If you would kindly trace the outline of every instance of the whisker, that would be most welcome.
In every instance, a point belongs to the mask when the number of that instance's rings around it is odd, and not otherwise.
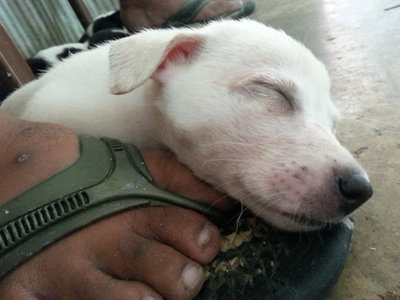
[[[235,180],[225,182],[221,184],[214,186],[214,190],[218,190],[217,191],[224,187],[232,184],[238,182],[238,179],[233,179]]]
[[[218,199],[211,204],[210,203],[210,207],[214,207],[219,203],[223,201],[225,199],[229,197],[230,197],[230,196],[226,194],[226,195],[223,196]]]
[[[241,210],[239,215],[236,220],[235,229],[236,234],[239,231],[240,221],[244,213],[247,208],[243,205],[243,202],[241,202]]]

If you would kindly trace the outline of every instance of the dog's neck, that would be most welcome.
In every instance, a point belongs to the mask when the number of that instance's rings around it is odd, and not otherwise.
[[[133,111],[132,134],[132,139],[137,147],[142,148],[165,148],[162,138],[168,130],[169,132],[172,126],[170,120],[160,111],[160,102],[167,100],[162,98],[162,86],[157,80],[149,79],[142,85],[131,92],[122,96],[123,97],[129,97],[132,104]]]

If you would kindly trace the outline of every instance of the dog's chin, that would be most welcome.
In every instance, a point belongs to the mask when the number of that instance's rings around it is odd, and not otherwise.
[[[305,232],[318,230],[327,226],[330,224],[336,223],[340,221],[340,219],[333,221],[329,221],[320,220],[298,214],[293,214],[273,209],[267,209],[258,215],[268,223],[277,228],[281,230],[293,232]]]
[[[315,231],[340,222],[345,218],[345,215],[331,215],[327,216],[322,214],[320,215],[315,211],[311,216],[310,211],[302,211],[297,209],[293,211],[280,207],[279,204],[269,204],[265,199],[260,201],[260,198],[252,195],[254,197],[247,197],[245,205],[255,214],[269,224],[278,229],[291,232],[302,232]]]
[[[287,231],[296,232],[302,232],[313,231],[318,230],[326,226],[331,223],[319,221],[312,219],[302,217],[298,216],[288,217],[290,216],[284,216],[280,215],[278,220],[276,221],[278,222],[273,222],[272,225],[273,225],[279,229]]]

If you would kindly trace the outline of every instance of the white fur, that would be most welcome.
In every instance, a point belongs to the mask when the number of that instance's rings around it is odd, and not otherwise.
[[[66,125],[79,132],[99,136],[109,136],[134,143],[141,148],[157,147],[168,148],[199,177],[241,201],[257,214],[278,227],[291,230],[308,230],[319,226],[298,222],[293,215],[305,216],[318,221],[338,221],[344,217],[339,211],[340,199],[334,180],[341,169],[353,169],[365,173],[349,152],[339,144],[333,133],[338,112],[330,97],[330,81],[324,66],[302,45],[285,34],[254,21],[244,20],[214,22],[207,26],[195,29],[150,30],[74,56],[57,66],[38,80],[30,83],[10,96],[2,107],[11,113],[30,120],[54,122]],[[179,55],[172,55],[176,49]]]

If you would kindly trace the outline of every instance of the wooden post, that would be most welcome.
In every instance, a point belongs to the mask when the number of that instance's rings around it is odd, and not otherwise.
[[[36,78],[35,77],[30,68],[21,54],[2,25],[0,23],[0,83],[1,93],[3,97],[18,88],[32,80]]]
[[[92,20],[92,18],[83,0],[68,0],[70,5],[74,11],[76,15],[83,27],[84,29],[85,27],[85,30]]]

